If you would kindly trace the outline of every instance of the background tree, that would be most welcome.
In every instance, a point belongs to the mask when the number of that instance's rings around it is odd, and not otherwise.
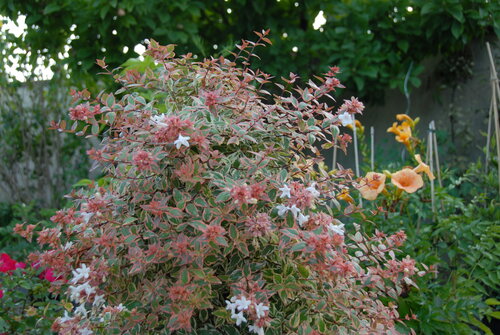
[[[329,65],[338,65],[344,70],[340,78],[361,96],[372,101],[381,100],[386,87],[403,87],[405,76],[409,74],[409,86],[418,86],[422,60],[432,55],[440,55],[447,61],[464,54],[464,49],[469,47],[472,40],[493,34],[499,37],[500,29],[499,21],[500,5],[495,1],[469,0],[406,0],[402,1],[360,0],[351,1],[291,0],[272,1],[260,0],[203,1],[187,0],[168,1],[156,0],[99,0],[89,1],[77,0],[27,1],[7,0],[0,3],[0,13],[15,20],[20,15],[26,15],[27,33],[21,37],[9,36],[12,50],[18,47],[27,51],[21,57],[32,64],[40,54],[67,64],[74,75],[99,71],[93,64],[106,53],[106,59],[110,66],[120,66],[127,58],[135,57],[134,46],[150,37],[162,43],[178,43],[178,52],[192,52],[201,57],[226,53],[242,38],[249,38],[254,30],[271,29],[271,39],[276,46],[265,51],[256,66],[269,73],[279,76],[294,72],[307,79],[312,73],[324,73]],[[312,25],[320,12],[326,20],[322,27]],[[65,57],[65,46],[69,44],[70,48]]]

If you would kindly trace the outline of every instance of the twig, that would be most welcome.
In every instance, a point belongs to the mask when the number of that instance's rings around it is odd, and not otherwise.
[[[499,122],[497,102],[497,93],[500,98],[500,89],[497,76],[493,58],[490,46],[488,42],[486,44],[490,62],[491,68],[491,72],[492,78],[491,76],[492,94],[493,106],[494,120],[496,135],[497,160],[498,166],[498,170],[499,194],[500,192],[500,135]]]
[[[374,127],[372,126],[370,127],[371,145],[371,171],[375,170],[374,169]]]
[[[334,141],[333,152],[332,169],[332,170],[336,169],[337,157],[337,136],[335,136]]]
[[[356,174],[359,178],[360,177],[359,160],[358,153],[357,134],[355,121],[355,117],[353,114],[353,128],[354,142],[355,162],[355,168]],[[360,195],[360,206],[363,206],[361,194]]]
[[[433,172],[433,151],[432,130],[432,123],[433,122],[429,123],[428,140],[429,161],[429,164],[430,168],[432,174]],[[434,191],[435,193],[434,186],[434,180],[431,180],[431,194],[432,212],[435,213],[435,198]]]
[[[489,173],[488,172],[489,159],[490,147],[490,143],[492,128],[492,124],[493,104],[493,100],[491,100],[489,112],[488,122],[488,126],[487,139],[486,145],[485,164],[485,174]]]

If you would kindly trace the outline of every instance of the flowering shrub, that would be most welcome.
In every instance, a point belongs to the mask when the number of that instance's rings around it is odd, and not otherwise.
[[[40,266],[29,266],[22,262],[18,262],[5,252],[0,255],[0,334],[52,334],[51,325],[61,313],[62,309],[56,296],[49,293],[50,283],[57,279],[54,275],[53,270],[49,268],[41,269]]]
[[[264,32],[257,42],[243,41],[231,60],[223,58],[194,62],[189,55],[175,58],[174,47],[150,42],[147,53],[157,64],[145,70],[109,71],[103,59],[97,63],[123,87],[114,93],[102,93],[92,100],[85,92],[74,92],[74,98],[82,103],[71,110],[71,116],[77,123],[68,131],[63,124],[52,124],[58,130],[93,135],[103,132],[102,147],[89,150],[88,155],[106,169],[110,181],[107,187],[92,185],[71,194],[74,206],[58,212],[51,220],[58,226],[40,231],[37,242],[47,247],[46,251],[31,255],[32,260],[54,269],[54,275],[69,279],[52,282],[52,291],[65,293],[74,305],[52,325],[60,334],[131,333],[137,334],[186,333],[195,330],[200,334],[222,333],[289,334],[398,334],[397,297],[408,289],[415,274],[424,275],[409,257],[398,259],[395,254],[406,238],[402,231],[390,236],[378,231],[373,235],[366,235],[360,225],[340,222],[359,210],[347,193],[353,182],[349,171],[328,172],[318,147],[331,148],[335,137],[341,148],[345,148],[351,137],[339,134],[340,115],[361,113],[364,107],[355,97],[336,108],[329,104],[330,92],[342,86],[336,77],[339,69],[334,67],[316,82],[309,81],[305,88],[295,87],[296,75],[276,84],[283,93],[272,96],[264,87],[272,82],[270,75],[247,68],[255,48],[269,42]]]

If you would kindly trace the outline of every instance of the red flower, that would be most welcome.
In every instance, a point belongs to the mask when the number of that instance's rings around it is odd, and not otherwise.
[[[3,296],[4,294],[2,289],[0,289],[0,299],[4,297]]]
[[[40,273],[39,277],[40,279],[44,279],[50,282],[53,282],[59,279],[61,277],[55,277],[52,268],[48,268],[46,269]]]
[[[0,256],[0,272],[5,273],[15,270],[17,268],[16,263],[17,265],[17,262],[11,258],[8,254],[4,253],[3,252]]]

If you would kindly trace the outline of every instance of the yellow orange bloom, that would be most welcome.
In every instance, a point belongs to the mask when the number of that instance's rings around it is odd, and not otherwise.
[[[354,199],[349,195],[349,191],[347,189],[343,189],[336,197],[338,200],[342,200],[346,201],[350,203],[354,203]]]
[[[396,186],[401,189],[409,193],[413,193],[419,189],[423,186],[423,180],[421,176],[413,170],[408,168],[406,168],[392,174],[391,182]]]
[[[398,135],[400,131],[399,128],[398,123],[396,122],[394,122],[392,126],[389,128],[387,130],[388,133],[393,133],[397,135]]]
[[[378,194],[382,192],[385,186],[386,175],[374,172],[368,172],[365,177],[361,181],[361,186],[359,190],[363,198],[367,200],[374,200],[377,198]]]
[[[364,133],[364,127],[359,120],[355,120],[355,125],[357,129],[357,130],[360,134]],[[353,125],[351,124],[353,123],[349,124],[346,126],[352,130],[353,130]]]
[[[412,132],[410,127],[406,124],[404,122],[402,125],[398,127],[399,132],[400,133],[396,134],[396,139],[397,141],[406,145],[408,145],[410,144],[410,140],[412,136]]]
[[[431,171],[429,165],[423,163],[419,154],[417,154],[414,156],[417,161],[420,164],[415,168],[412,170],[418,173],[422,172],[426,173],[430,180],[436,179],[435,178],[435,177]]]
[[[397,114],[396,116],[397,120],[401,121],[405,121],[408,122],[409,125],[413,127],[415,123],[413,119],[406,114]]]

